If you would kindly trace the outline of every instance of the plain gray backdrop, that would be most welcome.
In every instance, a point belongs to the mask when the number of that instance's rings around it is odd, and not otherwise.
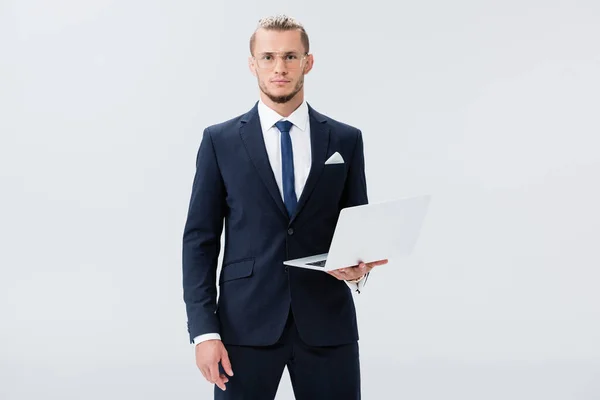
[[[181,284],[181,241],[198,149],[204,127],[247,112],[258,98],[257,82],[247,69],[248,40],[260,17],[285,12],[306,25],[316,66],[306,78],[306,99],[316,110],[363,130],[370,201],[431,193],[434,197],[416,249],[411,259],[394,261],[374,271],[363,293],[355,297],[359,316],[363,395],[364,399],[559,400],[600,398],[600,211],[600,4],[596,1],[441,1],[398,2],[250,1],[245,2],[65,0],[0,0],[0,400],[43,399],[210,399],[213,390],[196,368],[193,349],[188,340]],[[286,371],[276,399],[294,398]]]

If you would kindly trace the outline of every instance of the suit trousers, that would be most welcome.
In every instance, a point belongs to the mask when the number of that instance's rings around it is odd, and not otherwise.
[[[285,366],[287,366],[296,400],[360,400],[360,374],[358,342],[336,346],[316,347],[308,345],[301,340],[294,321],[293,314],[290,310],[284,331],[275,345],[258,347],[252,346],[225,345],[231,362],[234,374],[226,385],[226,392],[214,386],[214,400],[274,400]],[[220,373],[224,373],[220,364]]]

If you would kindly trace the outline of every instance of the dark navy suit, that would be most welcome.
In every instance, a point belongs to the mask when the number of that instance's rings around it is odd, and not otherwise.
[[[331,351],[332,358],[349,349],[332,367],[344,369],[344,357],[356,358],[349,371],[348,382],[337,382],[338,385],[351,385],[351,381],[358,379],[358,329],[352,292],[345,283],[323,272],[283,266],[284,260],[328,252],[340,210],[345,207],[368,203],[361,130],[326,117],[309,107],[312,166],[294,213],[289,217],[269,163],[256,104],[247,114],[205,129],[198,153],[191,198],[183,239],[183,285],[190,339],[205,333],[219,332],[226,349],[274,349],[293,336],[311,351]],[[294,387],[298,398],[322,398],[314,393],[323,393],[323,398],[329,398],[325,386],[332,385],[331,381],[319,383],[317,376],[310,381],[322,392]],[[249,361],[250,353],[239,354],[238,361],[230,357],[235,375],[230,384],[238,377],[242,365],[253,365],[257,368],[270,368],[256,359]],[[217,278],[217,265],[223,223],[226,231],[221,275]],[[342,164],[325,165],[325,160],[338,151],[346,162]],[[255,393],[231,398],[267,399]],[[295,386],[312,384],[298,378]],[[217,279],[221,289],[218,301],[216,287]]]

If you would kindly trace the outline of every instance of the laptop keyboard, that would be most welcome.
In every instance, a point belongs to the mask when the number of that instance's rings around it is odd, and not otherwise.
[[[320,267],[324,267],[326,262],[326,260],[322,260],[322,261],[313,262],[309,263],[307,263],[307,265]]]

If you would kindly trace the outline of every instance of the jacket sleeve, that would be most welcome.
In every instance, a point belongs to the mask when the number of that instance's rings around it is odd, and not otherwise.
[[[188,331],[190,338],[190,343],[193,343],[193,338],[206,333],[219,333],[219,322],[215,313],[217,301],[216,276],[218,257],[220,250],[220,239],[226,210],[225,189],[221,174],[218,165],[211,134],[208,128],[204,131],[196,161],[196,169],[188,212],[183,235],[182,262],[183,296],[186,307]]]
[[[357,130],[353,154],[350,160],[349,168],[345,186],[340,203],[340,209],[348,207],[366,204],[368,203],[367,187],[365,169],[363,141],[361,131]],[[367,273],[364,279],[357,283],[347,283],[350,289],[358,293],[365,285],[370,273]]]
[[[361,130],[357,130],[354,148],[350,162],[345,186],[340,203],[340,209],[353,206],[367,204],[368,202],[365,168],[363,143]]]

